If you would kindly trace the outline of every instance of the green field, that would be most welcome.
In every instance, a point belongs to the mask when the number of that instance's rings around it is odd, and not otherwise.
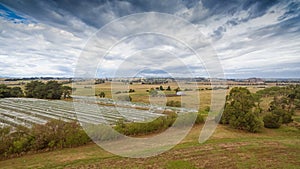
[[[219,125],[213,136],[208,141],[203,144],[197,142],[202,125],[198,125],[193,128],[188,136],[178,145],[174,148],[160,155],[148,158],[135,159],[116,156],[103,150],[96,145],[92,143],[88,145],[75,148],[65,149],[42,153],[34,154],[2,161],[0,161],[1,168],[177,168],[266,168],[289,168],[294,169],[300,167],[300,131],[292,127],[283,126],[279,129],[263,129],[262,132],[254,134],[232,129],[225,126]]]
[[[146,158],[127,158],[114,155],[102,149],[93,143],[75,148],[66,148],[53,151],[43,150],[43,152],[30,152],[21,154],[21,157],[13,157],[10,159],[0,161],[0,168],[97,168],[192,168],[258,168],[256,169],[265,168],[287,168],[294,169],[300,167],[300,133],[299,126],[300,112],[297,110],[293,116],[294,122],[282,125],[279,129],[271,129],[263,128],[259,133],[250,133],[245,131],[234,129],[224,125],[219,125],[213,135],[209,140],[202,144],[198,143],[198,138],[203,125],[195,125],[185,139],[171,150],[157,156]],[[186,92],[187,96],[166,97],[167,101],[179,101],[184,97],[188,97],[197,95],[200,99],[200,108],[204,108],[210,105],[211,90],[205,90],[210,86],[199,86],[200,91],[190,91]],[[132,98],[132,102],[140,102],[149,103],[149,93],[145,91],[154,88],[161,86],[159,85],[149,85],[133,84],[128,87],[136,91],[129,94]],[[111,84],[109,83],[95,85],[95,93],[105,92],[107,98],[111,98]],[[267,112],[270,103],[274,97],[265,97],[260,103],[263,113]],[[164,91],[165,94],[171,94],[176,92],[174,90],[177,86],[176,82],[163,85],[164,88],[171,87],[173,91]],[[253,93],[261,89],[253,86],[247,88]],[[150,137],[155,134],[145,135],[138,137]]]

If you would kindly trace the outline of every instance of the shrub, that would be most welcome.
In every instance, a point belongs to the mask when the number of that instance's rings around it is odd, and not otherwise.
[[[5,158],[13,154],[20,154],[29,151],[49,150],[50,149],[69,147],[73,147],[85,144],[91,140],[89,138],[77,122],[66,122],[58,120],[52,120],[44,125],[35,125],[30,129],[18,127],[14,129],[8,127],[0,128],[0,158]]]
[[[269,128],[279,128],[281,125],[282,119],[280,118],[281,117],[272,113],[270,113],[268,114],[263,117],[264,127]]]
[[[283,109],[277,108],[276,108],[271,111],[273,114],[278,116],[282,118],[282,123],[285,124],[289,123],[293,121],[292,117],[292,113],[289,112]]]
[[[150,122],[144,123],[132,122],[134,123],[126,123],[122,120],[121,120],[116,124],[115,129],[119,132],[125,135],[134,135],[132,136],[139,135],[143,135],[147,134],[161,131],[166,129],[172,125],[176,118],[176,115],[172,114],[173,115],[166,116],[162,116]]]
[[[176,101],[170,100],[172,101],[167,101],[166,106],[175,107],[181,107],[181,102],[180,101]]]
[[[106,141],[113,140],[119,137],[119,135],[117,133],[113,132],[111,132],[111,127],[103,124],[99,124],[97,125],[93,124],[89,124],[84,127],[86,132],[87,132],[88,136],[94,141]]]

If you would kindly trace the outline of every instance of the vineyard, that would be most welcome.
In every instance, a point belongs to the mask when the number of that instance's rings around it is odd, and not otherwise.
[[[85,98],[84,101],[70,102],[71,101],[53,100],[34,99],[24,98],[7,98],[5,99],[0,99],[0,126],[17,126],[32,127],[33,124],[44,124],[51,119],[59,119],[65,121],[74,121],[78,120],[80,123],[97,124],[114,124],[120,119],[126,119],[127,121],[140,122],[152,120],[160,116],[164,115],[160,113],[156,113],[165,108],[156,106],[152,106],[144,104],[132,104],[125,102],[119,102],[116,107],[112,99],[96,99],[96,104],[91,98]],[[176,110],[176,108],[167,108],[170,110]],[[183,111],[183,109],[177,108],[177,111]],[[73,106],[75,102],[76,106]]]

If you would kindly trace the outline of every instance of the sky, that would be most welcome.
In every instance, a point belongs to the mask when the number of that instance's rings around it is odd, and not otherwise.
[[[81,1],[61,0],[0,0],[0,77],[38,77],[42,76],[65,77],[74,77],[77,69],[90,68],[96,77],[133,76],[140,75],[144,76],[167,75],[186,77],[190,75],[197,76],[209,76],[205,62],[209,62],[211,57],[216,57],[219,64],[215,64],[216,69],[222,70],[226,78],[246,78],[250,77],[273,78],[300,78],[300,0],[286,0],[282,1],[268,0],[167,0],[160,1],[152,0],[105,1],[101,0]],[[103,45],[108,53],[104,56],[100,50]],[[165,34],[146,33],[146,29]],[[192,50],[203,49],[198,56]],[[97,43],[98,47],[91,45]],[[166,36],[170,34],[174,36]]]

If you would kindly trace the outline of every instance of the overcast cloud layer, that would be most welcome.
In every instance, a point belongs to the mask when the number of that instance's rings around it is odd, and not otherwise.
[[[231,78],[262,77],[300,77],[300,1],[287,1],[264,0],[260,1],[248,0],[232,0],[220,1],[214,0],[190,1],[186,0],[150,1],[139,0],[125,1],[100,1],[92,0],[88,2],[63,0],[57,1],[26,0],[22,1],[0,0],[0,76],[5,77],[59,76],[64,77],[72,77],[77,60],[88,39],[99,29],[106,24],[114,20],[127,15],[144,12],[158,12],[171,14],[182,18],[188,21],[200,30],[215,50],[223,67],[226,77]],[[112,65],[107,67],[105,76],[110,76],[111,68],[121,57],[118,51],[125,55],[132,55],[130,45],[136,50],[144,48],[143,38],[137,39],[122,44],[116,48],[116,52],[105,58],[106,65]],[[196,66],[192,59],[190,63],[194,69],[193,73],[201,72],[203,65]],[[172,48],[168,43],[161,45],[161,39],[157,37],[161,50]],[[161,62],[168,62],[168,57],[161,58],[154,56],[159,58]],[[172,70],[181,70],[180,65],[177,69],[173,64]],[[178,57],[186,57],[183,52]],[[127,45],[124,49],[121,45]],[[133,45],[133,41],[138,42]]]

